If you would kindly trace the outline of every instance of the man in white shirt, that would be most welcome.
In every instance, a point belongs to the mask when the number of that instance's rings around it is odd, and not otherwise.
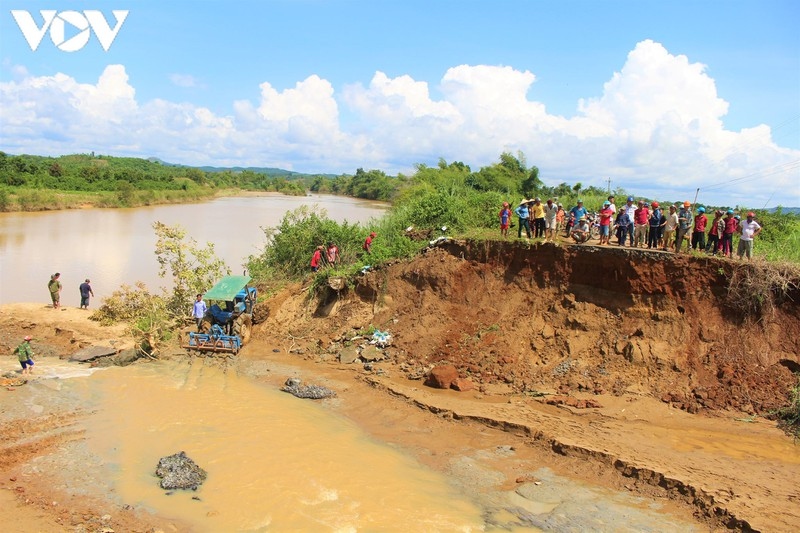
[[[755,214],[752,212],[748,212],[747,215],[746,220],[739,223],[740,238],[737,251],[739,259],[742,259],[745,254],[750,261],[752,254],[754,238],[761,232],[761,226],[754,220]]]

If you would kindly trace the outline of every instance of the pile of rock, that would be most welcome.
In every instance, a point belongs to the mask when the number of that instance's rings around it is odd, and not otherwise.
[[[287,392],[299,398],[308,399],[323,399],[337,396],[336,395],[335,391],[319,385],[302,385],[300,378],[288,378],[281,390]]]
[[[199,467],[193,460],[186,456],[185,451],[179,453],[164,457],[159,460],[156,470],[156,475],[161,478],[160,484],[161,488],[168,490],[179,489],[187,489],[196,490],[205,480],[207,476],[206,471]]]

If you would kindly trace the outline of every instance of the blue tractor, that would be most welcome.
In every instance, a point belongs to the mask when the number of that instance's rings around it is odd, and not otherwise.
[[[205,316],[201,322],[198,333],[190,333],[187,348],[201,350],[237,353],[241,346],[249,341],[254,323],[260,322],[258,312],[256,308],[257,296],[257,289],[248,285],[251,280],[250,276],[225,276],[207,292],[203,296],[209,306]]]

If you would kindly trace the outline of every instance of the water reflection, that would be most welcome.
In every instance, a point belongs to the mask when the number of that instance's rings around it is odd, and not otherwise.
[[[64,287],[61,299],[63,306],[79,306],[78,286],[86,277],[91,278],[94,291],[99,298],[109,295],[123,283],[131,285],[140,280],[154,291],[165,283],[158,276],[158,266],[154,253],[156,239],[152,226],[156,220],[169,225],[179,224],[201,245],[210,242],[214,244],[217,255],[224,259],[233,272],[240,272],[247,256],[260,252],[265,242],[263,227],[275,227],[286,212],[302,205],[326,210],[332,220],[364,223],[385,213],[385,204],[329,195],[299,197],[275,195],[221,198],[205,203],[121,209],[97,209],[34,213],[0,213],[0,303],[49,301],[46,284],[51,274],[59,270]],[[95,308],[99,300],[91,303]]]

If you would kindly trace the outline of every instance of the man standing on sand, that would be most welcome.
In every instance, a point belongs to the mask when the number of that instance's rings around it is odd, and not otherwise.
[[[54,309],[58,309],[60,306],[60,293],[62,289],[62,285],[59,279],[61,274],[57,272],[53,275],[48,283],[48,289],[50,293],[53,306]]]
[[[753,243],[755,237],[761,232],[762,228],[754,219],[755,215],[753,212],[748,212],[745,221],[741,221],[739,224],[740,238],[737,251],[739,259],[742,259],[745,253],[749,261],[752,257]]]
[[[34,354],[30,342],[33,338],[30,336],[25,336],[23,342],[16,347],[15,352],[18,356],[18,359],[22,368],[22,375],[30,375],[32,372],[32,368],[34,365],[32,358]]]
[[[87,278],[79,287],[80,294],[81,298],[80,308],[88,310],[89,298],[94,296],[90,283],[90,279]]]

